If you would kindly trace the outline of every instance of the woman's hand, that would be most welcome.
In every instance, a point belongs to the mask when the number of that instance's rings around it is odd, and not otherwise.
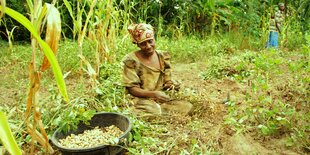
[[[171,100],[169,96],[168,95],[161,91],[155,91],[154,93],[154,97],[157,101],[161,103],[170,101]]]
[[[169,81],[165,83],[163,89],[165,90],[169,90],[167,91],[171,90],[175,90],[178,91],[180,88],[180,84],[178,83],[174,83],[171,81]]]

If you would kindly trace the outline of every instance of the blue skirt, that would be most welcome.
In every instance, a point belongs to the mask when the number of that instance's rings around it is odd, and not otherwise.
[[[278,48],[278,32],[272,31],[270,31],[268,40],[267,44],[267,48],[273,48],[271,47]]]

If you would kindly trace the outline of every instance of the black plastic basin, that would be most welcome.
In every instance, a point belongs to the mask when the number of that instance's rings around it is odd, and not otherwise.
[[[60,129],[56,130],[51,139],[51,141],[56,148],[64,155],[114,155],[118,154],[123,151],[122,145],[124,145],[124,143],[117,144],[120,146],[103,145],[99,145],[94,147],[77,149],[69,148],[67,148],[63,146],[59,143],[59,139],[61,139],[65,138],[69,135],[74,134],[78,134],[82,133],[86,130],[90,130],[97,126],[102,127],[106,127],[112,125],[114,125],[124,132],[119,138],[120,142],[128,140],[129,134],[132,128],[130,120],[125,116],[118,113],[106,112],[99,112],[101,113],[96,113],[91,119],[90,121],[90,125],[86,125],[82,123],[78,124],[78,129],[75,131],[69,131],[69,132],[65,134],[60,131]]]

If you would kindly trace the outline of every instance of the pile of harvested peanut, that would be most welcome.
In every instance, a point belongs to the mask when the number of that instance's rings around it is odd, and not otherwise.
[[[98,126],[91,130],[86,130],[81,134],[77,134],[79,135],[72,134],[63,139],[59,140],[61,145],[68,148],[85,148],[94,147],[100,145],[114,145],[118,143],[119,139],[119,137],[124,133],[119,128],[114,125],[111,125],[111,126],[100,128]]]

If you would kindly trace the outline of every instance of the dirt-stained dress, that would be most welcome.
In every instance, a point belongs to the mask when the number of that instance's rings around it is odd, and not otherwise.
[[[160,63],[161,69],[156,68],[143,64],[136,55],[135,52],[130,53],[125,56],[122,62],[123,64],[123,83],[125,87],[139,87],[146,90],[153,91],[159,91],[163,89],[164,84],[170,81],[171,83],[171,61],[170,63],[171,55],[167,52],[156,50]],[[131,96],[131,100],[137,112],[144,112],[152,114],[159,114],[172,112],[172,111],[184,114],[188,114],[192,108],[192,104],[185,101],[176,101],[176,100],[163,103],[156,102],[156,100],[152,98],[140,98]]]

